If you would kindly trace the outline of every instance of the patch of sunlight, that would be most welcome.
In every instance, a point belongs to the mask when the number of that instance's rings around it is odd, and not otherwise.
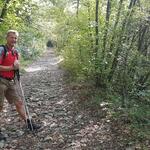
[[[62,57],[58,57],[58,60],[55,62],[49,64],[53,65],[56,65],[60,63],[64,60]]]
[[[62,105],[64,102],[64,100],[62,100],[56,103],[57,104]]]
[[[24,70],[27,72],[33,72],[43,70],[45,69],[42,67],[29,67]]]

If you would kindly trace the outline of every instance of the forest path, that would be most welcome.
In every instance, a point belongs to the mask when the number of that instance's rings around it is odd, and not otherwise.
[[[0,142],[0,149],[7,150],[126,150],[125,146],[120,142],[122,137],[119,137],[109,121],[106,117],[98,118],[91,114],[90,110],[84,110],[83,108],[79,108],[76,104],[78,96],[73,94],[75,93],[65,82],[65,74],[63,70],[59,68],[58,63],[62,60],[58,57],[57,57],[52,49],[50,49],[40,58],[32,64],[26,69],[27,72],[21,76],[21,80],[30,112],[35,121],[39,123],[42,123],[43,127],[34,135],[25,128],[24,122],[19,119],[18,115],[15,110],[14,106],[11,106],[6,103],[5,104],[4,112],[1,115],[1,124],[3,132],[7,137],[7,142]]]

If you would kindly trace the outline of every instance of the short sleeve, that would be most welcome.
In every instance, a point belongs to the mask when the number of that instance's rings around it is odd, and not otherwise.
[[[4,48],[2,47],[0,47],[0,66],[2,64],[4,53]]]

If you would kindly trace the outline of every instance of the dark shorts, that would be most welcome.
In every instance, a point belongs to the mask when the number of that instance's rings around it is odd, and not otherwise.
[[[0,79],[0,106],[3,106],[4,101],[5,97],[11,105],[13,103],[20,100],[20,98],[15,87],[15,85],[14,80],[11,80],[11,81],[1,78]]]

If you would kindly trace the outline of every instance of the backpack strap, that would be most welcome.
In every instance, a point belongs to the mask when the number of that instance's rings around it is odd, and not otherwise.
[[[5,45],[0,45],[1,48],[2,46],[4,50],[4,54],[3,58],[5,58],[7,54],[7,49]],[[18,56],[18,51],[17,50],[13,50],[12,53],[13,56],[16,54],[18,60],[19,54]]]
[[[4,58],[5,58],[7,53],[7,49],[5,45],[0,45],[0,47],[3,47],[4,51]]]

